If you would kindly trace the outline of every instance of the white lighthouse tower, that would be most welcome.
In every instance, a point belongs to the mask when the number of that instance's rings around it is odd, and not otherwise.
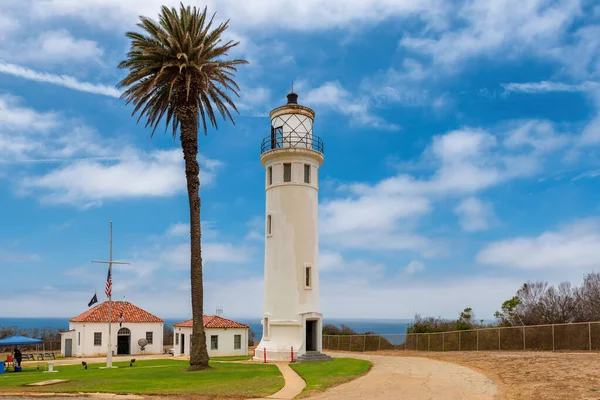
[[[313,135],[314,110],[297,104],[298,95],[293,92],[287,95],[288,103],[271,111],[271,134],[262,141],[261,162],[265,168],[266,210],[264,284],[263,337],[255,352],[255,359],[273,361],[290,360],[293,351],[295,361],[331,359],[321,353],[322,345],[322,315],[319,310],[318,225],[318,171],[324,160],[322,140]]]

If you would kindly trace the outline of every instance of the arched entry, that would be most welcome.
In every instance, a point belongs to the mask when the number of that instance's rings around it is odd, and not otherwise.
[[[127,328],[120,328],[117,334],[117,355],[130,355],[131,339],[131,331]]]

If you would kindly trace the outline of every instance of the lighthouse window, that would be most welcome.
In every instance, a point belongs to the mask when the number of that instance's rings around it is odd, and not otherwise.
[[[272,217],[273,216],[269,215],[267,217],[267,228],[266,226],[267,234],[268,236],[272,234]]]
[[[311,266],[305,266],[305,288],[311,288],[312,284],[312,278],[311,273],[312,269]]]
[[[268,169],[268,184],[271,185],[272,185],[273,181],[273,173],[272,166],[269,166]]]
[[[285,163],[283,164],[284,168],[284,182],[291,182],[291,163]]]
[[[310,183],[310,173],[311,167],[309,164],[305,164],[304,167],[304,182],[306,183]]]

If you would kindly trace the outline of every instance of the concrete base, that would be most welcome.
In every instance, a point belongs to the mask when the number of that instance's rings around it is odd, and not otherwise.
[[[333,361],[333,358],[323,353],[316,351],[311,351],[297,358],[295,361],[300,362],[307,362],[328,361]]]

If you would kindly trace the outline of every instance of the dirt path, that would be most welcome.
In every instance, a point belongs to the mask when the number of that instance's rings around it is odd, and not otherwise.
[[[449,400],[453,399],[470,400],[486,400],[493,399],[497,389],[495,383],[484,375],[471,369],[450,363],[423,358],[368,355],[361,355],[354,353],[338,353],[333,356],[357,358],[371,361],[373,365],[371,371],[364,376],[348,383],[340,385],[310,398],[315,399],[341,400],[366,399],[406,399]]]

